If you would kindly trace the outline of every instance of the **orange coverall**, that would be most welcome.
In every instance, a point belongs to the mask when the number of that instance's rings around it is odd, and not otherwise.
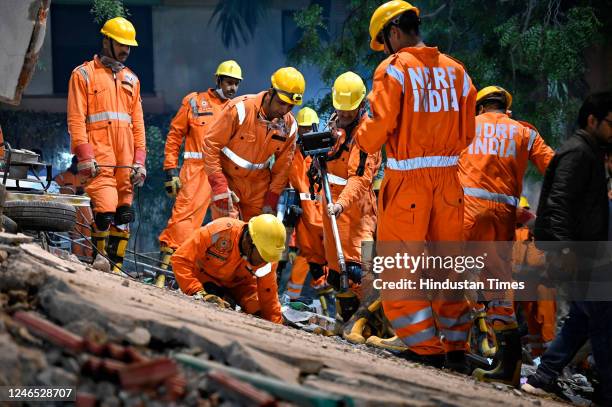
[[[188,295],[193,295],[203,289],[205,283],[210,282],[222,288],[226,288],[230,295],[246,313],[253,314],[260,313],[263,318],[276,323],[282,323],[281,309],[277,291],[276,275],[272,272],[261,278],[257,278],[254,274],[257,269],[248,264],[240,250],[240,240],[247,226],[245,222],[231,218],[219,218],[193,232],[191,236],[179,247],[173,255],[171,261],[176,280],[181,290]]]
[[[504,113],[490,112],[476,116],[476,136],[470,146],[462,152],[459,162],[459,176],[464,190],[465,204],[464,230],[466,241],[514,241],[516,221],[516,210],[522,189],[522,181],[529,160],[535,165],[539,172],[543,174],[554,154],[553,150],[547,145],[535,129],[513,120]],[[511,301],[507,299],[492,299],[487,309],[487,314],[490,320],[501,325],[515,326],[516,318]],[[498,275],[507,282],[511,277],[511,246],[509,245],[506,253],[490,253],[487,264],[495,269],[490,272]],[[499,250],[504,251],[500,246]]]
[[[67,114],[72,151],[87,145],[93,147],[93,154],[98,165],[123,166],[132,166],[136,161],[143,165],[146,153],[145,132],[140,93],[140,84],[136,75],[126,67],[115,74],[95,56],[93,60],[86,62],[74,69],[69,80]],[[133,188],[130,180],[131,170],[127,168],[105,168],[101,167],[97,176],[88,182],[85,189],[91,199],[94,213],[114,213],[118,206],[131,205]]]
[[[527,339],[532,357],[537,357],[542,355],[554,338],[556,327],[556,301],[554,300],[556,293],[555,289],[539,284],[537,288],[538,296],[538,301],[521,301],[515,303],[515,307],[522,307],[527,321],[528,331]],[[516,241],[513,248],[513,257],[514,273],[520,273],[529,272],[532,268],[543,269],[545,266],[545,258],[544,253],[535,247],[534,239],[528,227],[524,226],[516,229]]]
[[[60,194],[79,195],[84,194],[83,187],[86,181],[80,175],[67,170],[57,175],[54,180],[60,187]],[[89,244],[85,242],[82,235],[89,238],[91,234],[91,228],[76,224],[74,230],[76,231],[70,233],[72,239],[77,240],[80,244],[72,242],[72,253],[78,256],[91,258],[93,255],[93,251]],[[90,207],[77,207],[77,222],[86,225],[91,225],[93,222],[93,215]]]
[[[384,60],[375,70],[372,90],[368,97],[373,115],[361,124],[354,137],[358,147],[368,153],[378,152],[385,143],[388,161],[379,195],[377,241],[461,241],[463,233],[463,193],[458,179],[456,166],[460,152],[472,142],[475,129],[474,125],[476,90],[462,64],[438,51],[436,47],[406,47]],[[425,355],[467,349],[467,337],[470,323],[468,302],[462,301],[390,300],[383,289],[382,295],[384,310],[396,333],[413,352]],[[437,330],[445,336],[444,344],[440,341]]]
[[[287,285],[287,292],[291,299],[295,299],[299,297],[308,272],[310,268],[309,263],[314,263],[322,265],[326,263],[324,252],[321,196],[317,193],[313,200],[309,191],[310,184],[307,174],[313,159],[309,156],[304,157],[300,149],[296,149],[289,174],[289,180],[292,187],[296,190],[300,197],[302,213],[299,218],[295,228],[296,240],[299,253],[292,265],[291,275]]]
[[[210,181],[213,177],[225,177],[230,190],[234,192],[241,201],[237,204],[242,219],[246,221],[262,213],[263,205],[268,204],[275,209],[280,194],[287,184],[289,171],[296,144],[297,124],[292,114],[288,112],[283,118],[283,123],[279,126],[263,119],[261,108],[266,91],[255,95],[247,95],[235,98],[229,102],[212,125],[208,134],[204,141],[205,145],[204,167]],[[270,169],[271,157],[274,156],[274,164]],[[264,202],[269,198],[271,202]],[[212,217],[216,217],[214,210]]]
[[[204,138],[211,124],[218,116],[220,112],[229,100],[222,99],[214,89],[210,89],[206,92],[192,92],[184,98],[181,106],[171,123],[165,146],[165,158],[163,166],[164,170],[177,168],[181,144],[185,143],[183,156],[184,160],[180,173],[181,187],[177,195],[170,218],[166,227],[159,237],[160,245],[175,249],[190,236],[193,231],[201,226],[206,214],[211,196],[211,191],[204,168],[203,149]]]
[[[357,127],[348,135],[350,139],[346,146],[337,158],[327,161],[328,178],[333,202],[341,205],[343,209],[341,213],[337,218],[337,225],[344,256],[346,262],[361,264],[361,247],[362,241],[373,241],[376,229],[376,198],[372,186],[373,179],[379,169],[382,159],[382,155],[380,151],[368,154],[365,164],[363,176],[356,173],[360,163],[360,151],[354,143],[354,135]],[[325,255],[329,269],[339,273],[339,267],[330,218],[327,213],[327,203],[323,197],[323,223]],[[327,156],[332,156],[340,149],[348,136],[343,131],[342,134],[336,141],[334,148]],[[359,120],[363,121],[368,115],[364,115]]]

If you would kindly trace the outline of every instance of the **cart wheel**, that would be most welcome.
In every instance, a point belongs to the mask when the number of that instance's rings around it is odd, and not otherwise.
[[[18,227],[17,223],[7,216],[6,215],[2,215],[2,221],[1,219],[2,225],[2,227],[6,233],[17,233],[18,231]]]
[[[66,232],[73,230],[76,223],[76,210],[73,206],[57,202],[35,201],[9,201],[5,202],[4,213],[18,225],[20,229],[24,230],[43,231]]]

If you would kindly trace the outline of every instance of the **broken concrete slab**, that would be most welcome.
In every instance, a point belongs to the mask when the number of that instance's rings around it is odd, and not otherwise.
[[[204,306],[179,293],[160,289],[131,280],[128,286],[124,286],[122,277],[87,269],[67,273],[11,245],[7,259],[0,269],[0,277],[16,264],[27,271],[19,273],[13,278],[31,280],[14,285],[29,287],[27,292],[38,296],[38,311],[76,333],[87,329],[82,321],[92,322],[107,335],[108,340],[126,340],[126,335],[140,327],[150,332],[150,339],[146,352],[153,355],[171,353],[188,349],[190,353],[206,360],[226,361],[233,342],[239,343],[251,363],[254,355],[274,377],[279,377],[277,366],[290,367],[289,372],[280,376],[295,377],[301,382],[305,373],[314,373],[303,382],[314,387],[342,395],[355,397],[360,405],[461,405],[486,406],[497,404],[513,406],[524,405],[526,400],[509,391],[500,391],[476,382],[469,378],[427,368],[369,350],[362,346],[352,346],[339,339],[316,336],[239,313]],[[87,387],[84,379],[83,390],[100,396],[99,405],[125,401],[115,386],[100,393],[98,383]],[[31,270],[38,270],[44,277],[32,280]],[[62,369],[74,373],[75,366],[61,364]],[[556,404],[543,399],[542,405]]]
[[[249,346],[237,341],[236,341],[226,348],[226,354],[225,359],[230,366],[252,372],[262,373],[268,376],[272,376],[284,381],[292,383],[298,383],[298,379],[300,375],[300,369],[271,356],[265,354]]]
[[[63,271],[71,272],[75,272],[78,270],[83,270],[87,267],[79,263],[71,262],[52,255],[48,252],[44,250],[39,246],[35,244],[31,244],[21,244],[20,246],[23,251],[28,254],[34,257],[41,262],[46,265],[51,266]]]
[[[25,235],[21,233],[13,234],[12,233],[0,232],[0,243],[5,244],[12,245],[16,245],[24,243],[29,243],[33,242],[33,238],[29,236]]]

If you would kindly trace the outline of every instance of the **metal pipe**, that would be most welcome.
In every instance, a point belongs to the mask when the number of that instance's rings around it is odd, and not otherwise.
[[[336,248],[336,252],[340,269],[340,292],[347,292],[349,288],[347,270],[337,224],[336,215],[332,214],[330,218],[334,240]],[[317,156],[316,159],[318,163],[320,175],[325,197],[327,203],[333,205],[332,197],[327,176],[327,169],[325,157],[321,156]]]

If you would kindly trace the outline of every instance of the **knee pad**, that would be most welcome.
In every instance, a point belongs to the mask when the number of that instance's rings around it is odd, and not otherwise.
[[[309,270],[312,276],[313,280],[318,280],[320,277],[324,275],[324,273],[323,266],[317,263],[314,263],[310,262],[309,265]]]
[[[117,208],[114,218],[115,225],[122,225],[131,223],[135,219],[134,209],[129,205],[122,205]]]
[[[348,279],[354,283],[356,284],[360,284],[362,279],[362,268],[360,264],[359,263],[347,262],[346,266],[347,268]]]
[[[96,213],[95,216],[95,225],[98,231],[105,231],[109,230],[111,223],[112,223],[115,216],[115,213],[109,212],[107,213]]]

